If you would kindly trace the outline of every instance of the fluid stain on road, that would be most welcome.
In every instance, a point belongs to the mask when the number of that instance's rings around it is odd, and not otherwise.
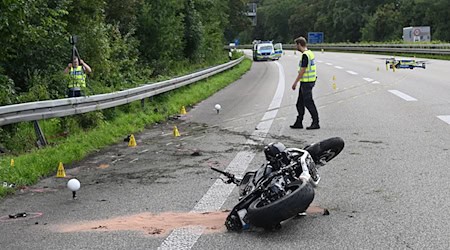
[[[204,233],[224,232],[226,229],[224,225],[225,220],[229,212],[227,211],[220,211],[214,212],[195,213],[191,212],[182,213],[168,212],[159,214],[145,213],[129,216],[120,217],[104,220],[82,222],[73,224],[60,225],[56,229],[56,231],[69,233],[71,232],[94,231],[141,231],[148,235],[161,236],[165,236],[173,230],[177,228],[190,227],[194,227],[199,226],[204,228]]]
[[[227,232],[224,223],[230,211],[218,211],[216,212],[205,212],[201,213],[191,212],[182,213],[168,212],[159,214],[145,213],[128,216],[120,217],[104,220],[90,221],[60,225],[55,228],[55,231],[66,233],[77,232],[97,231],[101,232],[116,231],[141,231],[147,235],[158,236],[166,236],[173,230],[179,228],[196,227],[200,227],[204,228],[204,233],[210,233]],[[307,215],[324,214],[326,210],[317,206],[310,206],[307,211]]]

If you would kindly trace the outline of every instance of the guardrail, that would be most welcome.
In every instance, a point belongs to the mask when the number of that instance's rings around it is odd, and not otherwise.
[[[13,105],[9,105],[0,107],[0,126],[27,121],[36,121],[44,119],[67,116],[105,109],[118,106],[149,97],[175,89],[206,78],[226,70],[240,63],[245,57],[239,59],[201,71],[165,81],[145,85],[140,87],[112,93],[81,97],[25,103]]]
[[[372,52],[378,52],[401,53],[410,53],[442,55],[450,55],[450,44],[308,44],[308,48],[313,49],[319,49],[339,51],[349,51]],[[295,44],[283,44],[283,49],[296,49]],[[241,45],[237,48],[246,49],[251,49],[253,45]]]

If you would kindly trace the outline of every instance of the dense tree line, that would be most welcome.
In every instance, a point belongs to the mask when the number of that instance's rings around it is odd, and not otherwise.
[[[235,8],[245,10],[246,0],[101,0],[97,1],[81,0],[1,0],[0,8],[0,106],[21,102],[60,98],[64,96],[66,87],[65,78],[62,72],[71,59],[72,48],[68,41],[71,34],[78,35],[77,47],[81,57],[93,68],[93,74],[88,77],[90,92],[101,93],[131,87],[155,77],[181,73],[194,65],[202,67],[217,63],[227,59],[222,47],[230,37],[235,37],[236,33],[229,27],[240,27],[240,31],[246,28],[236,16],[243,15],[244,11],[237,14]]]
[[[450,30],[448,23],[450,12],[450,1],[444,0],[427,1],[423,0],[362,0],[358,1],[352,0],[260,0],[252,2],[258,2],[257,17],[257,26],[241,34],[242,38],[263,39],[269,39],[284,42],[292,43],[292,39],[301,35],[306,36],[308,32],[324,32],[325,42],[351,42],[374,41],[393,41],[402,39],[402,28],[410,26],[431,26],[432,40],[450,41]]]

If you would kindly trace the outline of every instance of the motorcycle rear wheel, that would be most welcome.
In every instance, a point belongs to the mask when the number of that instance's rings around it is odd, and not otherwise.
[[[322,164],[331,160],[335,157],[341,152],[344,147],[344,141],[342,138],[338,137],[334,137],[327,139],[311,145],[305,148],[310,154],[316,164]]]
[[[250,224],[257,227],[261,227],[270,229],[281,222],[297,215],[297,214],[306,210],[314,199],[314,189],[309,182],[296,181],[290,184],[286,187],[286,190],[291,190],[292,192],[278,200],[265,205],[260,197],[249,205],[246,217],[249,223]]]

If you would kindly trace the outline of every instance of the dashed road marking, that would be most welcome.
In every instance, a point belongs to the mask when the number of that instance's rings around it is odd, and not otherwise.
[[[380,82],[378,81],[373,81],[372,84],[380,84]]]
[[[326,65],[332,66],[334,64],[330,63],[326,63]]]
[[[436,117],[438,117],[438,118],[450,125],[450,115],[441,115]]]
[[[417,99],[410,96],[400,91],[396,90],[387,90],[391,93],[405,100],[406,101],[417,101]]]
[[[348,73],[354,75],[358,75],[358,73],[351,71],[345,71]]]
[[[362,78],[366,81],[369,82],[373,82],[374,80],[370,78]]]
[[[343,69],[343,67],[339,66],[335,66],[335,68],[339,69]]]

